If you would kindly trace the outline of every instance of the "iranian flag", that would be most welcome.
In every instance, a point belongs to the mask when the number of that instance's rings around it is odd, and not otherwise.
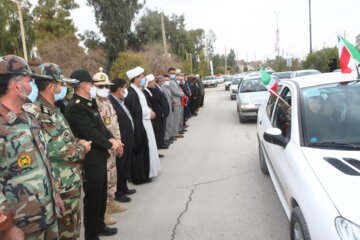
[[[340,36],[338,36],[338,48],[340,64],[342,73],[351,73],[356,70],[357,66],[360,62],[360,54],[356,48],[344,38]]]
[[[261,77],[261,81],[262,83],[268,90],[269,91],[274,94],[277,95],[277,90],[278,84],[276,80],[271,77],[269,73],[268,73],[261,67],[260,71]]]

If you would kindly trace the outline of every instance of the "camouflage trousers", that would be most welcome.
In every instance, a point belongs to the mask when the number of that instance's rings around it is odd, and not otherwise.
[[[62,199],[64,204],[65,210],[61,217],[58,218],[59,238],[61,240],[73,240],[80,239],[81,216],[80,207],[80,200],[81,202],[80,193],[80,188],[79,191],[75,190],[75,191],[69,193],[61,194]]]
[[[25,238],[27,240],[57,240],[59,239],[58,234],[58,226],[57,221],[53,221],[55,222],[47,228],[41,231],[39,231],[26,235]]]
[[[115,194],[117,190],[117,175],[116,162],[116,158],[115,154],[111,153],[109,158],[107,160],[107,179],[108,183],[107,192],[107,198],[109,199],[113,199],[115,198]]]

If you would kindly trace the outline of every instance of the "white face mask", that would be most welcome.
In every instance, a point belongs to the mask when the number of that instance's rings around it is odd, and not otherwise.
[[[128,90],[126,89],[124,89],[124,94],[123,95],[125,99],[128,95]]]
[[[94,86],[92,86],[89,93],[90,93],[91,98],[96,98],[97,88]]]
[[[164,84],[164,86],[169,86],[170,85],[170,81],[165,81]]]
[[[97,88],[97,90],[96,94],[100,97],[104,98],[108,97],[109,93],[109,89],[105,88]]]

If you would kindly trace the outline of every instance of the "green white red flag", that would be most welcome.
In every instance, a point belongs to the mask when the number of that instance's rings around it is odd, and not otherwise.
[[[262,66],[260,70],[261,77],[261,81],[262,83],[268,90],[269,91],[274,94],[277,94],[277,89],[278,85],[277,81],[273,78],[272,79],[271,75],[264,70]]]
[[[339,59],[342,73],[352,73],[353,71],[357,72],[356,68],[360,62],[360,54],[358,50],[350,43],[344,38],[340,36],[338,36],[338,45]]]

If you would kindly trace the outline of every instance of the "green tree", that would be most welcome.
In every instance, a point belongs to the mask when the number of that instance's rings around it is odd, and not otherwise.
[[[93,31],[87,30],[82,34],[78,34],[78,36],[83,43],[84,43],[85,47],[89,48],[90,49],[102,48],[104,47],[104,43],[101,39],[99,35]]]
[[[338,52],[336,47],[332,47],[334,48],[325,48],[319,51],[314,52],[311,54],[309,54],[303,64],[304,68],[307,69],[316,69],[322,72],[328,72],[329,70],[328,64],[331,59],[334,58],[338,60]]]
[[[143,54],[130,51],[126,51],[128,52],[120,52],[115,62],[113,62],[111,70],[111,76],[112,78],[119,77],[125,79],[123,80],[128,80],[126,73],[127,71],[136,67],[139,66],[143,67],[145,70],[145,72],[149,69],[146,63],[146,62],[145,58]]]
[[[128,37],[131,29],[131,25],[136,13],[142,8],[143,4],[140,4],[138,0],[128,0],[124,1],[114,0],[87,0],[88,4],[94,7],[96,22],[105,38],[105,47],[107,51],[109,64],[108,65],[109,69],[118,56],[118,54],[126,49]]]
[[[0,55],[13,54],[23,56],[22,40],[21,39],[19,20],[18,12],[16,4],[8,0],[1,0],[0,5]],[[31,4],[26,0],[22,2],[21,9],[22,13],[25,33],[25,37],[27,48],[29,49],[33,46],[35,39],[35,33],[31,23],[33,19],[30,13]]]
[[[207,61],[206,63],[205,53],[203,49],[201,52],[200,50],[199,59],[199,68],[197,72],[198,74],[202,76],[206,76],[209,71],[207,65],[208,67]]]
[[[230,52],[227,57],[227,67],[230,67],[231,68],[231,72],[234,73],[236,69],[236,55],[234,49],[230,49]]]
[[[70,11],[79,7],[74,0],[38,0],[38,5],[33,9],[33,14],[36,20],[34,24],[36,31],[36,38],[42,40],[46,39],[57,38],[67,35],[75,35],[76,29],[74,25],[73,21],[70,17]]]

